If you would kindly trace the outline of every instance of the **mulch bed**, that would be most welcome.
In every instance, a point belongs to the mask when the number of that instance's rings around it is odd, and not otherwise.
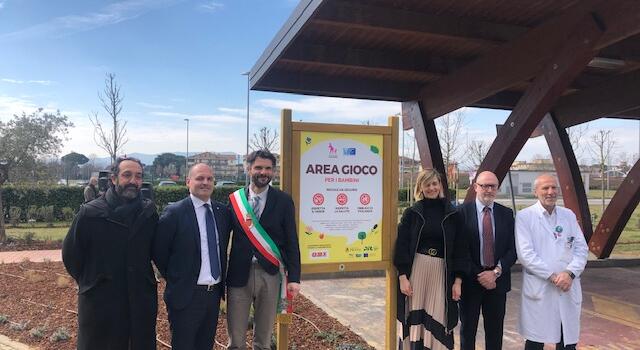
[[[41,263],[24,262],[16,264],[0,264],[0,333],[12,339],[40,349],[70,350],[75,349],[75,341],[77,334],[76,318],[77,302],[76,293],[77,287],[60,262],[47,262]],[[294,316],[290,331],[289,349],[373,350],[365,341],[301,295],[295,302],[295,313],[302,317]],[[160,303],[158,310],[157,337],[159,350],[170,348],[170,335],[165,305],[161,297],[164,287],[164,282],[160,282],[158,290]],[[218,323],[215,349],[226,349],[222,344],[227,344],[226,322],[222,314]],[[50,340],[51,335],[60,328],[66,329],[71,339],[60,341]],[[247,334],[249,345],[251,333],[249,330]],[[2,322],[2,316],[6,316],[6,322]]]
[[[0,242],[0,252],[7,251],[14,251],[37,250],[47,250],[62,249],[62,240],[53,241],[33,240],[27,240],[22,238],[8,237],[5,242]]]

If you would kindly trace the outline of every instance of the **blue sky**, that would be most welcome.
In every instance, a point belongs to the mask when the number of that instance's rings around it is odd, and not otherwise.
[[[103,88],[105,73],[114,73],[125,97],[123,117],[128,123],[129,140],[124,152],[157,153],[168,151],[186,151],[186,118],[190,119],[190,150],[244,153],[246,126],[246,77],[240,74],[250,69],[296,6],[297,0],[182,1],[176,0],[96,1],[42,0],[0,0],[0,120],[8,120],[13,114],[32,111],[39,106],[67,114],[75,124],[64,147],[63,154],[72,150],[86,154],[106,155],[94,143],[88,114],[101,111],[97,93]],[[386,125],[387,117],[401,111],[398,103],[326,98],[259,92],[251,92],[251,134],[263,126],[278,128],[280,108],[292,108],[295,120],[362,124],[365,120]],[[467,123],[462,138],[490,141],[495,137],[495,123],[502,123],[507,116],[507,112],[465,109]],[[590,122],[588,134],[604,127],[615,131],[619,152],[625,151],[630,159],[638,150],[638,121],[605,121]],[[529,141],[517,159],[529,160],[536,154],[546,155],[548,151],[542,139]],[[584,151],[584,158],[589,158],[589,151]]]

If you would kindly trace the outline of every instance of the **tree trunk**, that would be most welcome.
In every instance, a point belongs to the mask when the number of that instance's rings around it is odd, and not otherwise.
[[[5,242],[7,238],[5,229],[4,220],[4,213],[2,201],[2,184],[0,184],[0,243],[4,243]]]
[[[604,167],[603,165],[601,172],[601,188],[602,193],[601,196],[602,204],[602,208],[601,217],[604,213],[605,209],[605,188],[604,171]]]

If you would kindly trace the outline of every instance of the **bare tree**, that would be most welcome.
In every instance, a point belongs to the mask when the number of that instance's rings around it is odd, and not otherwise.
[[[616,146],[616,141],[613,139],[612,130],[599,130],[591,136],[591,145],[590,150],[594,158],[598,163],[600,171],[602,193],[601,197],[602,201],[602,211],[604,214],[605,206],[605,171],[607,165],[611,159],[613,150]]]
[[[267,127],[262,127],[258,132],[253,134],[250,144],[251,149],[255,151],[256,150],[264,149],[268,150],[273,153],[279,145],[278,140],[279,134],[275,129],[271,129]]]
[[[446,169],[448,168],[449,164],[453,162],[458,154],[462,143],[460,142],[461,130],[464,126],[465,122],[465,117],[462,111],[458,110],[458,111],[453,112],[436,119],[436,127],[437,131],[444,163]]]
[[[436,119],[436,127],[440,144],[444,165],[449,186],[453,185],[453,188],[457,191],[457,177],[450,170],[450,164],[454,163],[462,145],[460,141],[461,134],[461,130],[464,126],[465,120],[464,114],[460,109]]]
[[[482,162],[486,156],[491,145],[488,142],[480,140],[475,140],[467,143],[466,151],[466,155],[467,159],[476,170],[479,168]]]
[[[122,111],[122,102],[124,97],[121,93],[121,88],[115,80],[115,74],[107,73],[105,80],[105,86],[102,93],[97,93],[102,106],[109,118],[108,123],[103,124],[100,120],[96,111],[89,118],[94,127],[94,140],[98,146],[107,152],[110,156],[112,163],[115,163],[117,155],[122,152],[123,146],[127,143],[126,132],[126,128],[127,122],[123,120],[120,115]],[[110,129],[107,125],[111,125]]]
[[[588,124],[580,124],[572,127],[567,128],[566,130],[574,152],[576,159],[580,159],[583,155],[585,146],[582,141],[588,130]]]

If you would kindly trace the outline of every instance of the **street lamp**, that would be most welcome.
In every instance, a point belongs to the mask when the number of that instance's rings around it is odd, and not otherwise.
[[[247,102],[246,111],[247,115],[246,116],[246,147],[245,162],[247,158],[248,160],[249,150],[249,119],[250,91],[250,71],[248,71],[241,74],[242,75],[246,75],[247,77],[247,96],[246,100]],[[245,168],[245,186],[248,186],[249,182],[249,177],[248,172]]]
[[[188,169],[189,148],[189,120],[190,119],[186,118],[183,120],[186,121],[186,127],[187,125],[186,132],[187,130],[186,139],[186,149],[185,168],[185,174],[184,172],[185,177],[185,181],[186,181]]]

